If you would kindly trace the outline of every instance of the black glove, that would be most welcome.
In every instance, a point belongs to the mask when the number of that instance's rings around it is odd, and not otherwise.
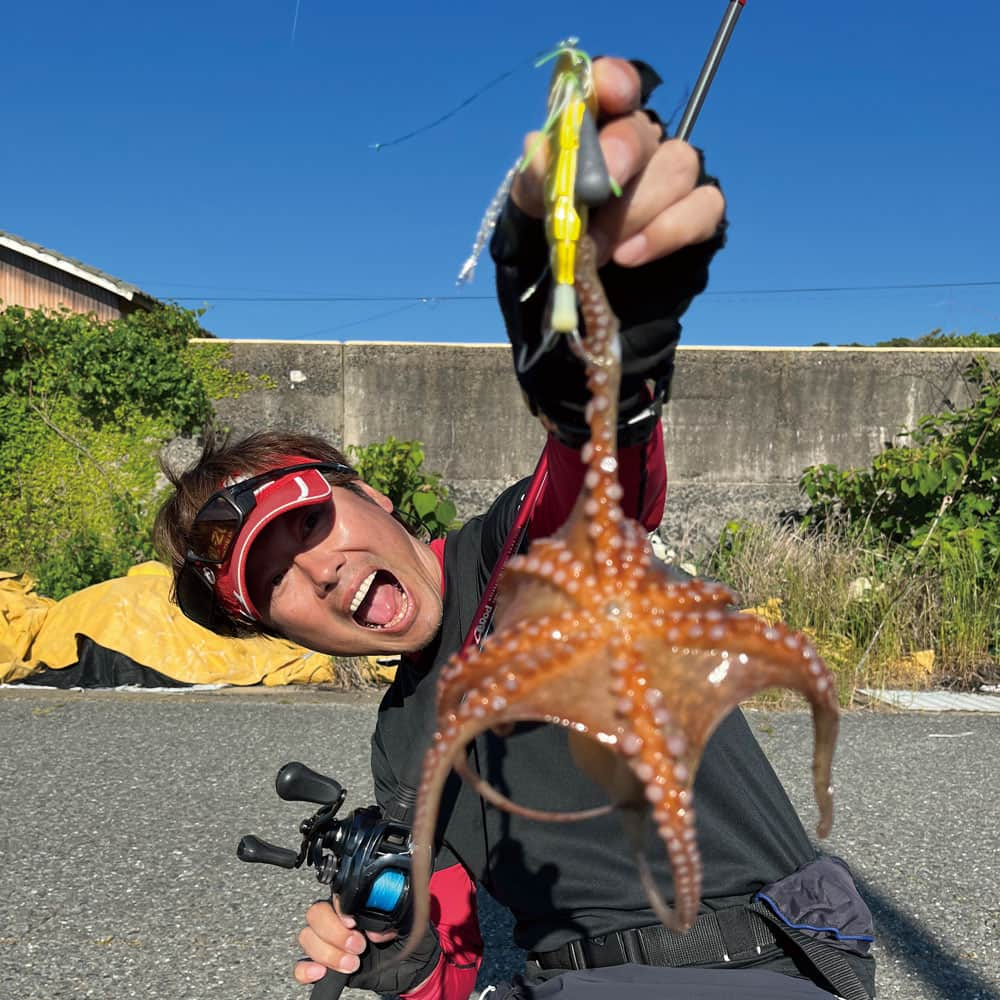
[[[599,272],[610,303],[619,320],[623,356],[619,422],[619,444],[623,446],[645,442],[658,420],[662,403],[667,398],[674,367],[674,356],[681,330],[680,319],[694,297],[707,287],[709,261],[725,243],[725,222],[711,239],[637,268],[623,268],[610,261]],[[572,353],[564,337],[559,337],[554,347],[525,368],[519,363],[533,356],[542,339],[552,275],[547,272],[549,256],[543,221],[528,217],[508,198],[489,246],[496,266],[497,293],[514,353],[516,374],[533,414],[544,417],[560,439],[577,447],[590,437],[583,411],[589,398],[583,362]],[[643,105],[661,79],[646,64],[632,61],[640,74]],[[520,296],[545,273],[535,293],[523,303]],[[717,185],[717,180],[705,174],[703,162],[699,183]],[[655,113],[646,111],[657,122]]]
[[[390,941],[379,944],[371,942],[361,956],[359,970],[350,976],[349,985],[354,988],[365,989],[384,994],[398,994],[415,989],[435,968],[441,955],[441,951],[436,933],[430,923],[416,950],[401,963],[395,961],[408,938],[402,936]]]

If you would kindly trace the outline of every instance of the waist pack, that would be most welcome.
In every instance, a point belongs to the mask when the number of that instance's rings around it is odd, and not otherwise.
[[[834,856],[824,856],[807,865],[781,880],[760,890],[754,897],[754,910],[763,915],[761,903],[786,927],[814,940],[860,956],[867,956],[874,940],[873,918],[869,909],[859,894],[846,863]]]

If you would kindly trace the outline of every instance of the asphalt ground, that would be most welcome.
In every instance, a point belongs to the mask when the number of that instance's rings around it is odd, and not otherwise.
[[[229,690],[213,693],[58,692],[0,688],[0,1000],[79,998],[163,1000],[291,1000],[308,996],[289,976],[303,910],[323,890],[311,873],[240,863],[234,853],[239,836],[250,831],[283,845],[298,847],[297,827],[309,806],[282,802],[273,791],[274,775],[281,764],[296,758],[331,774],[349,789],[346,809],[368,803],[371,793],[366,760],[377,698],[312,691]],[[999,1000],[1000,992],[1000,815],[997,773],[1000,717],[969,714],[886,714],[864,710],[845,715],[835,765],[836,821],[826,848],[849,861],[876,917],[880,1000]],[[751,724],[810,827],[816,814],[809,787],[810,721],[806,713],[750,711]],[[482,982],[515,972],[521,957],[508,944],[504,915],[486,905],[482,914],[489,951]],[[348,989],[344,1000],[371,999],[370,993]]]

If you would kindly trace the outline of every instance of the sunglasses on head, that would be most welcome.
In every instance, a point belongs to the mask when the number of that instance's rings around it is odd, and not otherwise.
[[[186,617],[203,626],[217,631],[228,622],[228,617],[219,605],[215,591],[216,573],[210,568],[222,565],[231,554],[233,546],[248,518],[257,505],[256,493],[262,486],[291,474],[308,470],[356,476],[355,470],[341,463],[316,461],[277,468],[220,489],[209,498],[196,515],[189,532],[189,545],[184,563],[177,577],[175,588],[177,602]]]

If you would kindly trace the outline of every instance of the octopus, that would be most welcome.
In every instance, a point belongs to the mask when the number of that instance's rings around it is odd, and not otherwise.
[[[831,763],[840,718],[833,677],[804,635],[737,610],[735,593],[719,583],[679,577],[654,557],[644,530],[623,513],[616,446],[620,356],[617,322],[597,275],[594,246],[585,236],[579,246],[574,280],[586,329],[578,349],[586,365],[590,401],[585,413],[592,436],[581,452],[586,469],[580,494],[567,521],[554,536],[534,541],[526,553],[510,560],[500,582],[495,631],[479,651],[473,647],[449,660],[439,676],[437,730],[424,758],[412,833],[412,941],[419,940],[429,918],[428,884],[441,795],[452,768],[495,806],[538,820],[571,821],[619,808],[637,854],[639,876],[657,917],[671,931],[689,930],[698,915],[702,869],[696,838],[693,782],[704,748],[715,728],[741,701],[764,688],[785,687],[801,693],[810,702],[814,722],[813,789],[819,809],[818,836],[827,837],[832,825]],[[609,793],[606,806],[575,812],[545,812],[517,805],[472,772],[466,758],[467,744],[489,728],[505,736],[517,722],[545,722],[566,727],[574,762]],[[667,853],[674,884],[673,907],[665,901],[642,854],[637,830],[651,817]]]

